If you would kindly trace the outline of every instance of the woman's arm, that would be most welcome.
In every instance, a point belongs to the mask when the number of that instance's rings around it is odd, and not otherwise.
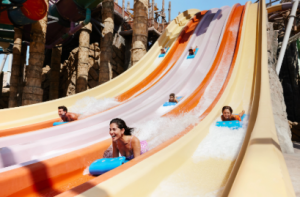
[[[116,142],[113,142],[113,158],[118,157],[119,157],[119,150],[118,150]]]
[[[140,156],[141,151],[141,147],[139,139],[136,137],[135,136],[132,140],[131,144],[132,146],[134,158],[138,157],[139,156]]]
[[[221,120],[224,121],[224,118],[222,114],[221,116]]]
[[[240,112],[239,115],[241,117],[245,114],[245,110],[242,110],[241,114]]]

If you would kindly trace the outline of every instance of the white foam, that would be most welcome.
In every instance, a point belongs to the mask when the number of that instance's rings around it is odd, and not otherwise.
[[[150,150],[161,144],[176,135],[185,130],[187,127],[191,125],[195,125],[199,120],[198,116],[195,113],[191,112],[186,114],[175,117],[162,117],[140,122],[135,125],[132,125],[136,128],[135,129],[134,135],[140,139],[141,140],[145,140],[148,142],[148,146],[149,150]]]
[[[148,145],[148,151],[156,147],[171,138],[185,130],[188,126],[193,125],[199,122],[198,115],[193,112],[191,112],[186,114],[175,117],[160,117],[150,120],[142,121],[132,125],[134,129],[133,135],[137,137],[141,141],[147,141]],[[111,145],[105,152],[103,156],[104,158],[108,158],[112,157],[113,150]]]
[[[83,172],[83,175],[90,175],[89,170],[89,166],[85,168]]]
[[[96,98],[92,97],[84,97],[76,102],[70,109],[71,112],[75,113],[80,114],[79,119],[85,118],[85,117],[99,113],[111,108],[120,104],[115,98],[105,98],[97,100]]]
[[[199,145],[192,157],[193,161],[196,163],[212,158],[214,159],[235,160],[238,154],[243,142],[246,132],[247,124],[247,120],[242,121],[243,128],[236,129],[232,129],[225,127],[217,127],[214,122],[211,126],[208,135],[204,139]]]

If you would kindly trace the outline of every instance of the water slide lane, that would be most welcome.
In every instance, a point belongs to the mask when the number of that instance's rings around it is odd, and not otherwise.
[[[118,168],[118,169],[113,170],[90,181],[71,190],[59,195],[61,197],[74,196],[79,193],[81,193],[88,190],[92,186],[106,181],[110,178],[127,170],[132,166],[135,165],[139,165],[139,162],[142,162],[147,158],[154,155],[159,151],[160,151],[168,146],[172,143],[177,140],[189,130],[194,126],[188,127],[185,131],[164,143],[155,148],[147,153]],[[236,26],[234,18],[235,19],[238,17],[240,20],[243,7],[243,6],[237,7],[235,17],[233,17],[232,21],[234,22],[227,26],[227,35],[231,28]],[[94,189],[98,191],[97,195],[103,194],[105,197],[107,193],[104,190],[100,189]],[[130,175],[127,179],[126,180],[130,179]],[[222,55],[225,52],[221,52]],[[233,57],[236,57],[235,53]],[[154,162],[154,165],[156,165],[156,162]],[[155,173],[155,170],[151,172]],[[127,195],[131,197],[131,194]],[[144,194],[143,194],[139,196],[144,196]],[[236,48],[238,47],[234,47],[232,48]],[[230,17],[229,20],[231,20]]]
[[[41,192],[46,192],[44,193],[53,192],[57,192],[59,193],[80,184],[85,182],[94,177],[86,176],[82,176],[82,170],[101,155],[103,155],[104,152],[110,144],[112,140],[105,140],[105,141],[83,148],[72,153],[68,153],[59,157],[54,158],[39,162],[35,164],[25,166],[22,168],[20,168],[1,173],[1,187],[8,189],[2,192],[4,196],[11,194],[13,196],[18,196],[22,194],[22,196],[33,196]],[[8,187],[18,181],[23,182],[19,186],[20,190],[16,192],[16,187]],[[191,32],[191,29],[195,29],[193,23],[197,22],[191,22],[188,29],[186,29],[182,34]],[[48,188],[48,190],[41,191],[46,188]],[[35,181],[39,182],[34,184]]]
[[[266,4],[265,0],[263,0],[258,3],[258,13],[256,41],[257,46],[255,67],[256,71],[253,87],[252,104],[251,115],[249,121],[248,128],[243,145],[224,191],[223,196],[237,197],[242,195],[246,197],[251,196],[294,197],[295,193],[291,181],[284,158],[281,151],[276,131],[272,109],[270,94],[268,67],[267,42],[267,31],[266,33],[267,20],[266,16],[269,10],[266,10]]]
[[[295,196],[282,154],[278,147],[278,140],[276,134],[272,112],[270,97],[267,66],[265,6],[265,1],[261,1],[259,11],[258,4],[247,3],[239,54],[236,59],[236,63],[227,86],[222,95],[215,105],[212,111],[192,130],[167,147],[123,172],[76,196],[144,196],[148,194],[154,196],[167,196],[171,194],[176,197],[179,193],[172,193],[184,188],[184,196],[197,195],[245,196]],[[210,128],[220,114],[222,106],[230,104],[237,111],[245,109],[250,111],[250,117],[243,149],[246,145],[245,154],[241,151],[238,159],[242,165],[234,165],[235,161],[231,160],[211,158],[207,160],[201,161],[196,164],[192,161],[193,154],[199,145],[209,132]],[[68,194],[58,196],[74,196],[83,190],[78,190]],[[228,183],[225,187],[223,195],[220,189],[227,181],[230,176]]]
[[[72,124],[61,125],[61,126],[54,128],[53,127],[48,129],[49,130],[43,130],[35,132],[32,132],[16,135],[0,138],[0,143],[2,147],[20,143],[27,143],[36,140],[61,134],[65,133],[82,128],[86,128],[85,126],[78,121],[77,121]],[[173,58],[169,58],[172,62],[171,66],[173,67],[176,62],[174,59],[178,59],[181,55],[183,51],[186,51],[186,47],[188,43],[188,41],[194,30],[205,12],[205,11],[200,13],[194,18],[195,20],[189,22],[190,29],[189,33],[184,30],[182,34],[176,42],[175,44],[178,45],[179,54],[176,53],[174,54],[179,56],[173,56],[170,50],[170,56],[171,54]],[[98,118],[95,122],[94,118],[90,119],[89,120],[88,125],[94,125],[94,124],[99,122]],[[60,129],[60,131],[58,132],[54,132],[52,131],[57,130]],[[88,120],[84,119],[80,121],[83,122]],[[136,105],[133,100],[131,103],[132,104]],[[115,108],[112,110],[117,110],[120,108]],[[167,62],[169,61],[165,62],[163,63],[169,63]],[[120,113],[119,111],[118,114]],[[75,129],[70,129],[73,128]]]
[[[0,113],[2,118],[0,124],[1,131],[0,132],[0,136],[5,136],[22,132],[22,128],[26,132],[30,131],[33,125],[35,131],[45,125],[50,126],[57,118],[57,106],[64,105],[68,107],[72,106],[78,100],[87,96],[94,97],[98,99],[108,97],[114,97],[121,94],[134,86],[140,82],[159,67],[165,67],[159,61],[155,61],[159,55],[161,47],[170,47],[174,42],[186,24],[199,10],[192,9],[182,13],[173,20],[154,45],[144,57],[134,66],[129,69],[121,75],[110,81],[102,85],[84,92],[72,96],[43,103],[10,109],[1,110]],[[29,125],[29,127],[21,128],[21,126]],[[8,130],[10,128],[18,128],[16,129]],[[38,123],[42,121],[42,125]],[[168,58],[168,52],[166,56]]]
[[[56,151],[67,152],[80,145],[89,144],[97,139],[99,141],[110,138],[107,131],[107,123],[112,118],[117,116],[125,119],[127,123],[131,125],[141,121],[141,119],[154,119],[163,115],[167,111],[171,108],[161,106],[163,102],[168,99],[166,93],[167,90],[171,92],[186,92],[183,96],[188,97],[195,89],[206,75],[210,67],[218,47],[218,43],[222,36],[222,30],[226,19],[230,12],[230,8],[226,6],[220,10],[216,9],[211,13],[207,13],[196,29],[186,48],[195,44],[199,47],[198,55],[193,59],[187,59],[187,53],[183,53],[172,70],[152,88],[138,98],[129,103],[123,104],[121,108],[108,111],[105,113],[96,115],[86,120],[77,122],[71,126],[57,127],[48,130],[47,132],[55,136],[51,138],[47,138],[36,141],[37,139],[33,137],[34,133],[30,133],[26,136],[22,136],[20,141],[21,145],[9,146],[1,149],[0,154],[2,159],[0,159],[0,166],[4,167],[28,161],[34,158],[42,159],[37,155],[44,155]],[[66,131],[71,132],[64,135],[60,134]],[[33,143],[25,144],[30,141],[34,141]],[[231,50],[233,54],[234,48]],[[84,127],[80,130],[80,126]],[[230,61],[228,65],[230,66]]]

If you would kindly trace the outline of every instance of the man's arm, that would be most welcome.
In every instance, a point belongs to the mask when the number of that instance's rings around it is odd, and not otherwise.
[[[69,117],[71,122],[72,121],[78,120],[78,115],[74,113],[70,113]]]

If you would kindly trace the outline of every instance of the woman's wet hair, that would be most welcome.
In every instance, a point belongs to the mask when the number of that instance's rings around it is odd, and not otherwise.
[[[132,133],[134,129],[132,128],[130,128],[126,125],[125,121],[119,118],[114,118],[116,119],[111,120],[110,124],[115,123],[118,127],[120,129],[125,129],[124,135],[133,135],[130,133]]]
[[[176,94],[172,93],[168,96],[172,97],[171,96],[175,97],[175,95]]]
[[[222,109],[222,114],[224,110],[228,109],[232,115],[233,111],[232,108],[229,106],[224,106]]]

